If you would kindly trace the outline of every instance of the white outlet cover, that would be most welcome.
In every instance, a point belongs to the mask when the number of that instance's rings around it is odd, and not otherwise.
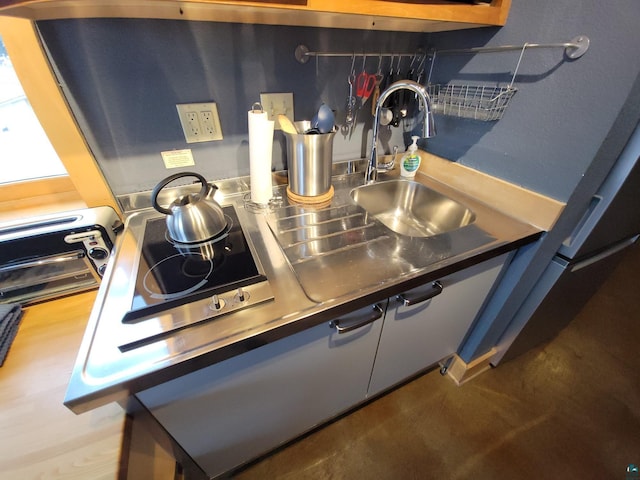
[[[177,104],[176,106],[186,142],[189,143],[194,143],[219,140],[223,139],[217,107],[216,103],[211,102],[207,103]]]

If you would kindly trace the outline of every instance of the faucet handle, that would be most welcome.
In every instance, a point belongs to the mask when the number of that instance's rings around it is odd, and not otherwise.
[[[382,162],[378,161],[377,169],[380,171],[389,171],[393,169],[394,168],[399,148],[396,144],[393,148],[393,152],[391,160],[387,162]]]

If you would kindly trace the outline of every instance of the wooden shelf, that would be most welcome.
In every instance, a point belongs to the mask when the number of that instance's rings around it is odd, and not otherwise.
[[[280,25],[292,25],[334,28],[423,32],[432,32],[465,29],[486,26],[500,26],[506,23],[511,0],[493,0],[491,4],[481,4],[477,5],[442,1],[395,0],[309,0],[249,1],[193,0],[186,1],[162,0],[0,0],[0,14],[25,18],[32,20],[71,18],[114,17],[199,20]]]

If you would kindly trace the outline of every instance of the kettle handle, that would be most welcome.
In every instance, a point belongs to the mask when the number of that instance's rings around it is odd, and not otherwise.
[[[193,172],[183,172],[174,174],[164,179],[154,187],[151,196],[151,202],[154,209],[161,213],[168,215],[172,214],[171,210],[158,204],[157,198],[161,190],[170,183],[180,178],[193,176],[197,178],[202,185],[199,195],[203,197],[207,194],[209,187],[205,178],[200,174]]]

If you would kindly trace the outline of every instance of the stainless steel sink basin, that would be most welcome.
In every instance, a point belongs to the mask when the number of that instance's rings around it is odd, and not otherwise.
[[[351,192],[351,196],[354,202],[376,218],[388,228],[401,235],[416,237],[428,237],[448,232],[473,223],[475,219],[475,213],[458,202],[415,181],[405,180],[391,180],[370,184],[355,188]]]

